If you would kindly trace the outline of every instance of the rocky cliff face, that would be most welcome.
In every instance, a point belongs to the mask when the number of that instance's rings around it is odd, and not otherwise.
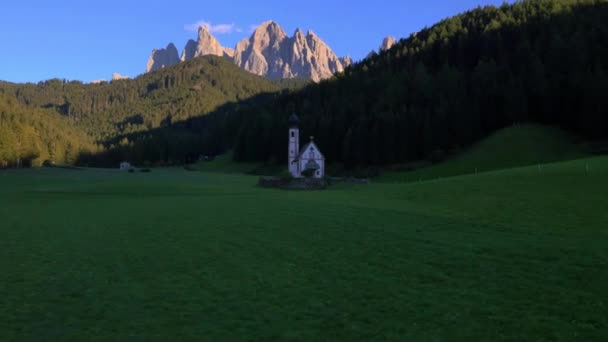
[[[112,76],[112,81],[122,80],[129,79],[131,78],[129,76],[125,76],[118,73],[113,73]]]
[[[234,62],[244,69],[256,74],[268,77],[272,79],[295,78],[293,77],[310,78],[316,82],[329,78],[335,73],[343,71],[345,67],[353,63],[349,58],[339,59],[329,46],[312,31],[308,31],[306,35],[299,29],[295,32],[293,37],[288,37],[282,28],[276,22],[268,21],[261,24],[254,32],[250,38],[243,40],[236,45]]]
[[[211,34],[206,26],[200,26],[198,33],[198,37],[197,41],[191,40],[188,41],[182,53],[180,61],[185,61],[194,58],[209,55],[223,56],[231,59],[234,55],[234,51],[231,49],[222,47],[215,37]]]
[[[180,58],[177,62],[171,58],[171,64],[163,59],[169,49],[154,50],[153,55],[149,60],[147,71],[153,71],[165,66],[171,65],[194,58],[207,55],[221,56],[233,60],[235,64],[252,73],[274,79],[278,79],[298,77],[309,78],[317,82],[330,77],[337,72],[342,72],[346,66],[352,64],[350,57],[339,58],[324,41],[311,31],[308,31],[306,35],[300,30],[296,30],[293,37],[288,37],[284,30],[276,23],[272,21],[268,21],[261,24],[249,38],[244,39],[237,44],[235,50],[223,47],[205,26],[199,29],[197,41],[189,40]]]
[[[380,51],[380,52],[388,50],[396,43],[396,39],[393,37],[389,36],[385,38],[384,39],[379,49]]]
[[[391,47],[396,44],[396,39],[393,37],[389,36],[384,38],[377,52],[373,50],[366,56],[366,60],[367,59],[371,58],[385,51],[390,50]]]
[[[285,56],[284,43],[288,36],[279,25],[271,21],[268,21],[261,24],[253,33],[250,38],[242,40],[236,45],[234,59],[235,64],[248,71],[258,75],[266,76],[273,79],[288,78],[285,71],[281,69],[285,65],[284,54]]]
[[[146,72],[149,72],[161,69],[165,67],[171,66],[179,63],[179,57],[178,52],[174,44],[170,43],[165,49],[157,49],[153,50],[152,54],[149,59],[146,68]]]
[[[286,42],[287,48],[287,53],[286,57],[288,62],[287,66],[291,77],[305,77],[310,78],[316,82],[329,78],[334,74],[343,71],[345,66],[340,58],[338,58],[325,42],[318,37],[315,33],[309,30],[305,36],[302,31],[298,29],[294,34],[294,37],[290,39]]]
[[[353,61],[351,57],[349,56],[344,56],[346,57],[341,57],[340,60],[344,68],[353,64]]]

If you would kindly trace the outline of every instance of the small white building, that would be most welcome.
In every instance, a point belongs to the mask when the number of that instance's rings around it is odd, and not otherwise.
[[[124,162],[120,163],[120,167],[119,165],[120,170],[125,171],[127,171],[132,168],[131,167],[130,163],[126,162]]]
[[[288,170],[295,178],[300,178],[310,172],[314,178],[323,178],[325,175],[325,158],[314,141],[314,137],[310,136],[310,142],[308,143],[300,149],[299,138],[299,118],[293,113],[289,119],[289,132],[288,155]]]

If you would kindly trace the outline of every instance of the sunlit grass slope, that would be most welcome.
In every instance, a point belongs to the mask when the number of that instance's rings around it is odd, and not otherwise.
[[[415,181],[433,179],[458,175],[483,172],[494,170],[566,160],[580,158],[587,155],[582,147],[576,144],[574,137],[558,128],[529,124],[520,126],[515,126],[500,130],[461,154],[436,165],[419,169],[411,172],[387,172],[377,181]]]

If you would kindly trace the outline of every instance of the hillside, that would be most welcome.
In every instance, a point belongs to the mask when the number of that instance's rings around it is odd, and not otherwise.
[[[90,138],[71,124],[68,120],[49,110],[36,109],[28,108],[22,105],[15,99],[7,95],[0,93],[0,168],[12,166],[38,166],[47,160],[59,164],[74,163],[82,152],[97,152],[97,147]]]
[[[288,116],[295,111],[300,117],[301,134],[315,137],[316,142],[330,163],[342,163],[348,168],[391,165],[423,160],[436,153],[466,149],[500,129],[514,125],[533,123],[558,127],[589,141],[608,139],[608,97],[603,95],[608,86],[608,20],[608,2],[591,0],[529,0],[507,5],[478,8],[442,21],[394,44],[391,48],[350,67],[332,79],[300,89],[274,95],[218,111],[206,117],[190,119],[188,123],[161,129],[143,137],[128,137],[135,142],[132,153],[121,148],[121,153],[142,160],[158,160],[158,149],[150,149],[150,141],[163,142],[168,134],[179,132],[199,137],[196,149],[189,151],[190,158],[199,153],[215,153],[233,149],[236,161],[281,163],[285,162],[286,128]],[[177,154],[163,157],[164,161],[186,159],[179,146],[189,148],[194,145],[190,141],[174,142]]]
[[[304,82],[299,80],[277,83],[244,71],[222,57],[209,56],[198,58],[130,80],[91,85],[55,80],[29,85],[0,84],[0,88],[28,106],[53,108],[109,148],[104,153],[81,157],[82,164],[114,165],[116,161],[127,159],[144,164],[168,164],[190,162],[202,155],[213,155],[232,150],[236,161],[282,163],[286,160],[286,120],[294,111],[301,117],[301,134],[313,136],[329,162],[343,164],[347,168],[394,165],[427,159],[433,154],[466,149],[500,129],[514,125],[533,123],[559,127],[589,141],[608,139],[608,97],[603,95],[608,87],[608,2],[592,0],[523,0],[508,6],[478,8],[442,21],[394,44],[391,48],[349,67],[331,79],[301,88]]]
[[[589,0],[539,0],[479,8],[445,20],[395,44],[391,49],[348,68],[335,78],[282,97],[259,109],[238,127],[225,129],[225,135],[234,138],[234,155],[239,160],[285,160],[285,127],[288,115],[294,110],[300,115],[302,132],[305,136],[313,135],[329,161],[342,162],[348,166],[384,165],[425,159],[434,152],[468,147],[499,129],[519,123],[536,123],[557,126],[590,140],[608,138],[608,97],[603,95],[608,87],[608,2]],[[256,142],[258,147],[252,146],[250,132],[257,132],[264,128],[277,140]]]
[[[478,173],[490,171],[532,165],[536,165],[559,161],[581,158],[588,155],[587,151],[581,146],[576,144],[576,139],[565,131],[557,128],[530,124],[521,126],[514,126],[499,130],[487,138],[474,145],[469,149],[461,153],[435,165],[421,168],[414,171],[406,172],[404,171],[411,166],[405,165],[401,168],[397,167],[379,177],[376,181],[385,182],[404,181],[409,182],[449,177],[458,175]]]
[[[284,85],[297,87],[305,83],[299,79],[290,83],[274,82],[247,72],[220,57],[209,56],[194,59],[176,66],[143,75],[133,80],[121,80],[96,84],[85,84],[76,81],[70,82],[56,79],[33,84],[22,84],[0,83],[0,90],[14,96],[22,103],[34,107],[53,108],[100,141],[106,141],[119,135],[149,130],[208,113],[229,102],[236,102],[247,99],[261,93],[279,91]]]

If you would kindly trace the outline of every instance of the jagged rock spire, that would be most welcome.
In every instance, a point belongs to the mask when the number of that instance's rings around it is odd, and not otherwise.
[[[207,26],[201,26],[198,31],[198,39],[188,41],[179,59],[177,56],[175,47],[171,44],[172,48],[155,50],[148,63],[147,72],[176,64],[180,61],[186,61],[200,56],[211,55],[223,56],[231,60],[240,67],[255,74],[275,79],[291,78],[295,77],[308,78],[317,81],[328,78],[338,72],[342,72],[344,68],[352,63],[350,57],[339,58],[324,41],[311,30],[307,31],[306,35],[298,28],[292,37],[288,37],[284,30],[275,22],[271,20],[259,25],[249,38],[245,38],[237,44],[235,49],[224,48],[212,34]]]

